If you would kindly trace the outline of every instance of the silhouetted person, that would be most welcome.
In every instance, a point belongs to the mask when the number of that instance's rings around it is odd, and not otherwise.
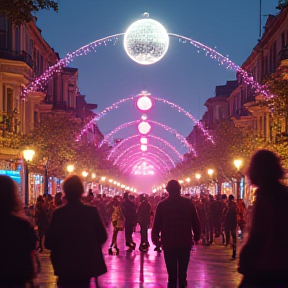
[[[31,282],[35,275],[33,259],[35,254],[37,240],[34,229],[31,225],[29,221],[24,218],[21,214],[21,204],[18,198],[18,188],[12,179],[8,176],[0,175],[0,288],[24,288],[26,283]]]
[[[229,195],[227,205],[223,212],[224,216],[224,225],[226,242],[225,245],[229,247],[230,241],[230,234],[232,237],[232,250],[233,250],[232,254],[232,258],[235,259],[236,257],[236,245],[237,237],[236,239],[237,223],[237,205],[235,201],[234,202],[234,197],[233,195]]]
[[[131,201],[129,196],[129,192],[126,191],[123,196],[124,200],[122,203],[122,211],[125,218],[125,234],[126,246],[133,250],[135,250],[136,243],[133,240],[132,233],[133,235],[133,227],[135,226],[136,218],[136,208],[135,204]]]
[[[139,248],[139,250],[143,252],[147,252],[149,248],[150,245],[148,239],[148,229],[150,224],[151,210],[151,205],[147,198],[147,195],[143,194],[141,194],[139,198],[140,198],[140,203],[138,207],[136,212],[137,216],[137,220],[140,226],[141,232],[140,230],[141,236],[141,242]]]
[[[81,197],[84,192],[83,184],[81,180],[78,176],[72,175],[65,179],[63,183],[63,189],[68,203],[55,210],[52,217],[45,240],[45,244],[46,248],[51,250],[51,259],[55,275],[58,275],[58,287],[63,287],[68,288],[75,287],[79,288],[85,287],[89,287],[91,277],[95,277],[97,282],[97,277],[107,272],[107,269],[104,260],[101,247],[107,240],[107,233],[96,208],[91,206],[85,205],[80,201]]]
[[[242,282],[239,287],[288,287],[288,196],[287,188],[281,182],[284,176],[284,171],[280,163],[280,159],[272,152],[268,150],[258,150],[252,157],[247,173],[247,175],[253,185],[257,187],[256,194],[256,198],[253,210],[252,222],[249,237],[240,254],[240,258],[238,271],[244,275]]]
[[[155,245],[163,247],[165,261],[168,274],[168,288],[177,287],[177,279],[179,282],[179,288],[187,287],[187,271],[189,262],[192,243],[192,232],[193,230],[195,243],[199,241],[201,234],[201,227],[198,215],[193,203],[189,199],[185,198],[180,195],[181,187],[178,181],[174,180],[170,180],[165,188],[169,192],[169,197],[159,203],[157,207],[152,230],[152,240]]]

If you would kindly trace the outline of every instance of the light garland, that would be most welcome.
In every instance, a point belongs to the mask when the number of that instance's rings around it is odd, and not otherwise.
[[[49,67],[41,76],[36,78],[23,89],[22,96],[25,99],[28,93],[39,90],[43,90],[48,81],[52,76],[56,72],[61,72],[61,69],[66,66],[71,62],[78,56],[86,55],[92,51],[96,52],[97,47],[102,45],[106,46],[109,43],[114,43],[114,45],[118,41],[118,37],[123,36],[125,33],[119,33],[114,35],[109,36],[96,40],[78,49],[71,53],[69,53],[62,59],[61,59],[55,64]]]
[[[113,147],[109,154],[107,158],[108,161],[116,151],[117,150],[119,150],[122,145],[128,141],[132,140],[136,138],[140,138],[143,136],[138,134],[131,136],[127,138],[126,138]],[[181,161],[183,160],[183,156],[178,152],[176,148],[169,143],[169,142],[164,139],[160,137],[149,134],[149,135],[144,136],[147,138],[157,139],[156,140],[160,141],[170,148],[170,149],[174,151],[177,156],[178,156]]]
[[[248,72],[243,69],[230,60],[229,58],[224,56],[215,50],[199,42],[187,37],[172,33],[169,33],[169,36],[173,36],[178,38],[180,43],[181,42],[185,44],[185,43],[189,43],[198,49],[201,49],[207,54],[205,55],[210,57],[210,58],[215,60],[219,62],[219,65],[222,65],[226,67],[226,69],[232,70],[238,73],[241,77],[246,85],[250,85],[254,88],[256,93],[262,94],[266,100],[268,100],[275,97],[275,95],[271,94],[267,86],[259,84],[258,82],[254,80],[253,76],[249,76]]]
[[[137,148],[135,147],[139,147],[142,145],[140,144],[136,144],[134,145],[133,145],[126,149],[114,160],[113,165],[116,165],[120,158],[123,157],[126,153],[132,149]],[[150,143],[149,148],[153,148],[155,149],[164,155],[172,164],[175,169],[176,165],[175,163],[167,153],[158,147],[154,145],[151,145]]]
[[[186,138],[179,133],[174,129],[170,127],[156,121],[149,120],[146,122],[155,124],[163,128],[170,133],[175,135],[178,140],[182,143],[188,148],[189,152],[193,152],[194,156],[197,156],[197,154],[195,150],[191,144],[186,140]],[[132,125],[140,123],[143,120],[133,120],[135,121],[127,122],[117,127],[109,133],[108,134],[104,136],[104,139],[100,142],[99,146],[101,147],[104,143],[110,142],[108,141],[112,136],[112,135],[116,133],[122,129],[126,128]]]
[[[161,157],[154,153],[148,152],[144,154],[145,153],[139,152],[135,152],[137,153],[133,153],[128,156],[126,155],[125,159],[121,163],[119,166],[120,170],[121,169],[126,166],[127,166],[128,162],[135,158],[135,157],[140,158],[137,156],[141,155],[143,158],[143,155],[148,155],[156,161],[159,161],[157,162],[162,164],[160,165],[164,165],[164,169],[167,169],[169,171],[171,169],[167,164]]]
[[[139,159],[131,163],[124,169],[122,173],[125,174],[127,173],[127,171],[137,164],[143,162],[141,161],[143,160]],[[157,170],[160,175],[164,177],[164,174],[163,169],[162,169],[150,159],[146,159],[146,161],[152,164]]]
[[[124,98],[114,103],[110,106],[106,107],[102,112],[97,115],[87,124],[86,124],[77,137],[76,140],[79,141],[83,135],[90,128],[92,124],[99,120],[109,112],[113,110],[118,108],[120,104],[124,103],[130,100],[133,100],[140,97],[147,96],[155,100],[163,102],[164,104],[168,104],[171,107],[175,109],[179,112],[182,113],[193,121],[200,129],[208,140],[212,142],[214,145],[214,141],[213,138],[205,128],[204,128],[202,123],[195,117],[190,113],[184,109],[180,106],[174,103],[162,98],[152,96],[151,94],[146,91],[142,91],[141,93],[130,97]]]

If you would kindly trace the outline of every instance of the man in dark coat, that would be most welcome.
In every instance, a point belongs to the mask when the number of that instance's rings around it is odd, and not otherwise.
[[[168,287],[171,288],[177,287],[177,277],[178,279],[180,288],[187,287],[187,271],[192,243],[192,230],[194,234],[194,239],[196,243],[199,241],[201,234],[201,226],[197,212],[193,203],[188,199],[180,196],[181,187],[178,181],[174,180],[170,180],[165,188],[169,192],[169,197],[159,203],[157,207],[152,232],[152,241],[157,246],[163,245],[164,257],[168,274]]]
[[[140,203],[138,207],[136,212],[139,225],[140,225],[141,241],[139,248],[139,250],[144,252],[148,251],[148,249],[150,245],[148,239],[148,228],[150,224],[151,210],[151,205],[147,198],[147,194],[141,194],[140,197]]]
[[[124,199],[124,201],[122,203],[122,210],[125,220],[125,234],[126,246],[134,250],[136,245],[136,244],[133,240],[132,233],[133,235],[133,227],[135,226],[136,218],[136,207],[132,201],[131,201],[129,196],[129,192],[125,192],[123,197]]]
[[[55,275],[58,275],[58,287],[68,288],[75,287],[79,288],[89,287],[90,283],[90,278],[99,276],[107,272],[107,269],[104,260],[101,247],[107,240],[107,233],[96,208],[91,206],[84,205],[80,200],[84,190],[83,184],[81,180],[78,176],[73,175],[65,179],[63,185],[63,189],[68,202],[67,204],[55,210],[46,236],[45,243],[46,248],[51,250],[51,259]]]

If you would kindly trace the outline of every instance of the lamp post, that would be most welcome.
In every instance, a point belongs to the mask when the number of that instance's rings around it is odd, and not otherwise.
[[[236,194],[238,200],[240,197],[240,181],[242,176],[241,176],[240,171],[239,171],[243,163],[244,162],[240,159],[235,159],[234,162],[234,164],[237,170],[237,174],[239,174],[240,174],[240,178],[239,175],[236,176]]]
[[[212,169],[208,169],[207,174],[208,172],[208,174],[211,179],[211,180],[213,184],[213,178],[214,170]],[[218,194],[217,188],[216,189],[215,193],[216,192],[215,194]],[[216,186],[213,188],[217,187],[217,186]],[[217,185],[217,183],[215,184]]]
[[[24,165],[24,169],[25,187],[25,206],[28,206],[29,202],[29,170],[28,163],[30,163],[32,161],[35,154],[35,151],[31,149],[28,149],[23,151]]]
[[[196,173],[195,176],[195,177],[197,180],[198,185],[199,185],[199,181],[201,177],[201,174],[200,173]],[[197,186],[195,192],[196,195],[197,190]],[[201,191],[200,190],[200,192],[201,192]]]

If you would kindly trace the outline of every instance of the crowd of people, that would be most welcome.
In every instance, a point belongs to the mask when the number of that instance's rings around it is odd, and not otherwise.
[[[42,252],[44,248],[51,250],[51,260],[55,273],[58,277],[58,286],[62,288],[81,287],[89,287],[90,278],[95,277],[97,286],[97,277],[107,272],[101,246],[108,240],[107,228],[111,223],[113,231],[108,253],[118,255],[119,251],[117,240],[120,231],[124,231],[127,251],[132,251],[137,248],[132,236],[139,224],[141,239],[138,249],[142,252],[147,252],[149,248],[148,229],[152,227],[151,242],[155,245],[154,250],[161,254],[163,249],[168,276],[168,287],[187,287],[187,271],[192,247],[197,244],[208,245],[214,244],[215,238],[221,238],[221,244],[232,248],[232,259],[236,259],[236,248],[237,238],[243,239],[245,232],[249,230],[248,240],[240,254],[239,261],[239,272],[244,275],[243,280],[239,287],[288,287],[288,251],[287,247],[288,235],[284,227],[288,222],[288,197],[287,188],[280,182],[285,175],[278,156],[267,150],[260,150],[252,158],[247,174],[252,184],[257,186],[255,206],[253,219],[242,198],[235,200],[233,195],[211,195],[203,193],[197,197],[181,196],[181,186],[177,180],[170,180],[166,187],[167,192],[160,196],[141,194],[136,197],[127,191],[121,196],[107,197],[103,195],[94,195],[91,189],[85,197],[82,180],[74,174],[63,181],[63,193],[58,193],[53,197],[49,194],[38,196],[36,204],[22,209],[17,194],[17,188],[12,179],[7,176],[0,175],[0,189],[1,193],[0,210],[0,228],[2,232],[0,239],[0,287],[10,287],[19,288],[32,281],[40,267],[40,263],[37,254]],[[273,286],[275,282],[279,286]],[[273,197],[274,192],[277,197]]]

